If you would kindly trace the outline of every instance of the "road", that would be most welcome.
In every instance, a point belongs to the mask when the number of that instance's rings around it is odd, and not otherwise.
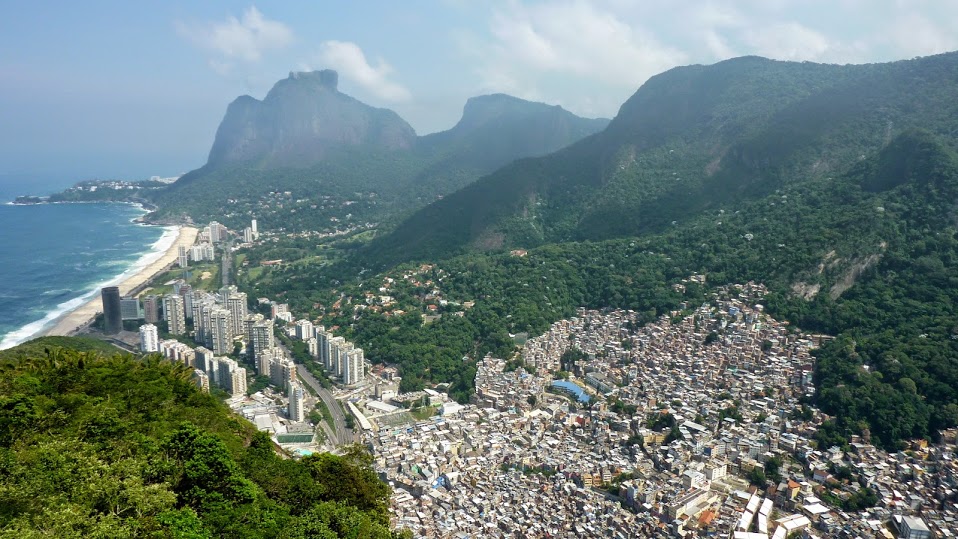
[[[338,446],[353,443],[355,439],[353,431],[346,427],[344,412],[338,401],[334,398],[330,390],[324,388],[314,376],[304,367],[296,369],[302,380],[310,386],[323,401],[329,410],[333,420],[334,432],[331,438],[331,442]]]

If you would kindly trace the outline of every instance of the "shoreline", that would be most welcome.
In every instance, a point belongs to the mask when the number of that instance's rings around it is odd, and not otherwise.
[[[154,260],[146,264],[131,275],[124,277],[117,283],[109,283],[119,287],[121,296],[125,296],[134,290],[148,283],[175,263],[178,256],[178,248],[182,246],[189,247],[193,245],[199,232],[197,228],[186,226],[176,226],[177,236],[167,248]],[[92,297],[77,307],[64,313],[52,321],[52,325],[30,336],[26,341],[42,336],[69,336],[73,335],[93,321],[97,314],[102,312],[102,303],[98,287],[93,293]]]

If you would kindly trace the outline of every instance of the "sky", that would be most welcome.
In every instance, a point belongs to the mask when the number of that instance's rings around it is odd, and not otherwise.
[[[958,50],[958,0],[489,0],[329,1],[235,2],[223,0],[51,1],[4,0],[0,5],[0,180],[26,177],[69,182],[96,177],[137,179],[180,174],[203,165],[228,102],[245,93],[261,100],[272,85],[293,71],[333,68],[340,72],[340,90],[372,105],[394,109],[422,135],[455,125],[467,97],[498,92],[561,106],[584,117],[613,117],[622,103],[649,77],[679,65],[708,64],[746,54],[786,60],[844,63],[882,62]]]

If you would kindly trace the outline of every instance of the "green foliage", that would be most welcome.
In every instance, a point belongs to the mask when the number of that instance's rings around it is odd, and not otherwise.
[[[766,474],[765,470],[761,467],[756,466],[749,471],[746,477],[751,484],[757,487],[761,488],[765,488],[768,480]]]
[[[888,137],[919,126],[944,136],[954,136],[952,120],[958,107],[952,99],[958,55],[953,53],[907,61],[863,66],[837,66],[772,61],[753,57],[735,59],[713,65],[677,68],[648,80],[624,105],[606,130],[546,157],[516,162],[415,213],[392,233],[377,239],[369,249],[369,263],[442,258],[467,251],[532,246],[555,242],[594,240],[661,232],[704,211],[763,197],[779,189],[830,176],[859,161],[861,155],[872,155],[889,142]],[[905,145],[905,151],[921,146]]]
[[[782,460],[778,457],[770,457],[764,464],[764,475],[770,480],[775,483],[779,483],[783,478],[781,474]]]
[[[128,355],[107,356],[57,347],[41,353],[36,342],[5,352],[0,364],[5,376],[0,377],[0,472],[0,534],[21,537],[122,537],[145,536],[193,538],[222,537],[301,537],[322,525],[332,534],[350,535],[351,525],[369,537],[388,537],[388,488],[372,473],[369,457],[354,449],[344,456],[316,455],[297,461],[279,458],[268,436],[254,431],[250,424],[231,415],[221,402],[197,390],[188,368],[149,355],[140,360]],[[77,346],[89,346],[88,341],[76,340]],[[74,340],[55,341],[66,346]]]

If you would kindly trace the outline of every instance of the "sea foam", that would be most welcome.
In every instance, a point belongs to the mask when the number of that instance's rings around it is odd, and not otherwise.
[[[99,283],[81,295],[59,304],[40,319],[29,323],[16,330],[10,332],[0,340],[0,350],[10,348],[38,336],[51,327],[63,316],[84,304],[99,294],[102,287],[118,285],[144,268],[160,259],[163,255],[174,243],[179,233],[179,226],[168,226],[163,228],[163,233],[159,239],[151,245],[150,249],[129,266],[121,273],[105,281]]]

